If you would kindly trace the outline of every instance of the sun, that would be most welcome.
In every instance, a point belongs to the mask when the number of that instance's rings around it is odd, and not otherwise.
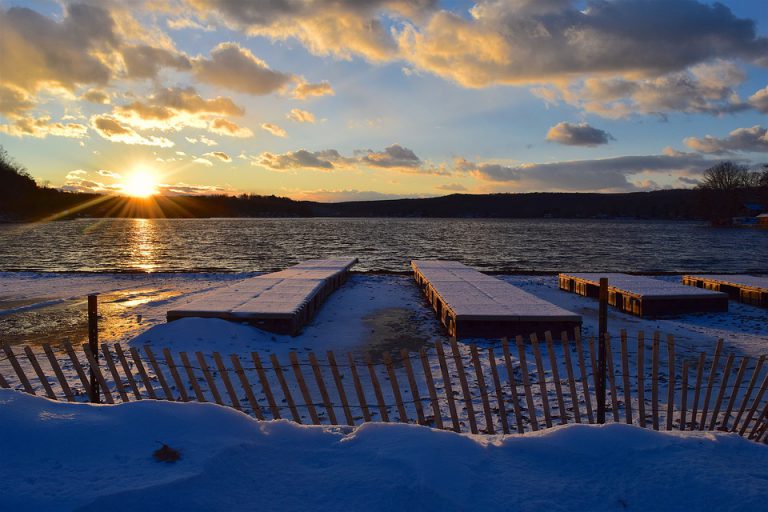
[[[134,171],[123,179],[121,189],[124,194],[132,197],[141,198],[146,198],[158,194],[158,184],[156,176],[150,171],[146,169],[140,169]]]

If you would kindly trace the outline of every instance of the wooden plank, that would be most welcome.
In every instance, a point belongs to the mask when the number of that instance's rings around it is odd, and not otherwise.
[[[105,361],[115,383],[115,385],[122,402],[124,403],[129,401],[129,397],[124,388],[121,377],[118,372],[111,352],[108,347],[108,344],[102,342],[101,346]]]
[[[214,398],[215,403],[219,405],[224,405],[224,404],[212,375],[209,367],[202,352],[198,351],[195,354],[195,355],[204,377]]]
[[[608,381],[610,387],[613,419],[617,424],[620,420],[619,413],[618,395],[616,386],[616,382],[614,370],[614,362],[613,353],[611,345],[610,335],[606,332],[605,337],[605,343]]]
[[[768,372],[766,375],[759,390],[745,419],[739,431],[739,435],[743,436],[760,404],[763,398],[763,396],[768,388]]]
[[[703,405],[701,418],[699,426],[699,430],[704,430],[706,424],[706,420],[709,408],[709,403],[711,398],[712,390],[717,373],[717,369],[723,345],[723,340],[719,338],[716,348],[707,384],[707,388]]]
[[[348,358],[355,389],[363,416],[365,422],[371,422],[371,417],[364,392],[354,359],[352,354],[348,352]]]
[[[329,418],[332,425],[337,425],[338,423],[323,377],[318,363],[317,358],[313,352],[309,352],[309,355],[308,355],[315,379],[319,389],[323,403]]]
[[[5,389],[10,389],[10,385],[6,379],[3,375],[1,371],[0,372],[0,388]]]
[[[689,371],[688,364],[688,360],[684,358],[682,368],[681,400],[680,422],[679,427],[680,431],[686,430],[686,414],[688,391],[688,375]]]
[[[694,400],[692,410],[691,422],[693,426],[693,430],[697,430],[696,426],[698,425],[698,407],[700,399],[703,371],[706,359],[706,354],[701,352],[697,364],[697,370],[696,381],[694,391]]]
[[[35,392],[21,366],[18,361],[16,356],[7,341],[3,341],[2,344],[3,349],[26,393],[35,395]],[[88,390],[87,379],[85,388]]]
[[[381,421],[385,422],[389,422],[388,410],[384,401],[383,395],[375,369],[372,360],[370,353],[365,353],[365,360],[369,373],[370,378],[372,383],[380,412]]]
[[[151,366],[159,382],[167,400],[171,401],[175,401],[175,398],[170,388],[150,346],[145,344],[144,349],[147,355]]]
[[[386,351],[382,353],[382,357],[389,379],[398,412],[399,420],[402,423],[407,423],[409,422],[403,402],[398,380],[394,369],[390,353]]]
[[[273,419],[281,419],[281,415],[272,390],[259,354],[256,352],[251,352],[251,357],[254,364],[262,391],[266,398]],[[272,361],[274,367],[275,360]]]
[[[422,346],[419,351],[420,359],[422,364],[422,368],[432,408],[435,425],[438,429],[443,429],[442,413],[440,408],[431,368],[429,362],[426,351]]]
[[[766,358],[766,355],[762,355],[758,360],[753,372],[746,392],[743,399],[731,430],[732,433],[737,430],[740,421],[749,400],[758,378],[764,362]]]
[[[142,400],[141,394],[130,367],[128,360],[121,347],[118,343],[114,343],[112,347],[117,355],[120,363],[126,376],[126,378],[134,394],[135,400]]]
[[[731,395],[727,405],[727,408],[724,414],[723,423],[721,426],[721,430],[728,431],[728,426],[735,402],[739,393],[741,384],[749,362],[749,357],[744,356],[738,370]]]
[[[510,431],[504,400],[503,390],[499,376],[493,347],[488,347],[487,351],[495,392],[497,402],[497,406],[503,433],[508,435]]]
[[[561,334],[561,340],[569,389],[569,391],[575,423],[581,423],[580,403],[577,390],[570,351],[570,344],[567,332],[563,331]]]
[[[723,374],[721,378],[720,387],[715,404],[710,422],[709,429],[714,430],[720,410],[723,398],[730,378],[730,374],[735,356],[731,352],[726,361],[726,365]]]
[[[304,404],[314,425],[321,425],[320,419],[317,413],[309,390],[300,368],[297,354],[294,350],[289,353],[289,359],[297,382],[304,401]]]
[[[502,340],[502,347],[506,370],[507,371],[508,381],[511,393],[511,399],[513,406],[513,411],[515,418],[516,426],[518,433],[522,433],[525,431],[523,421],[518,395],[517,387],[509,346],[508,340],[505,336]],[[533,422],[536,423],[536,419],[534,414]]]
[[[153,399],[157,399],[153,386],[143,365],[142,361],[138,352],[135,348],[130,348],[129,351],[133,362],[139,373],[141,379],[148,394],[149,398]]]
[[[526,358],[525,348],[522,336],[518,335],[516,338],[516,344],[518,351],[518,358],[521,370],[522,383],[524,388],[528,410],[529,419],[533,431],[538,431],[538,423],[537,412],[533,400]]]
[[[673,335],[667,335],[668,361],[668,388],[667,401],[666,424],[666,430],[672,430],[673,424],[673,419],[674,403],[676,379],[675,356],[675,345]]]
[[[460,425],[459,421],[449,372],[447,364],[447,360],[445,356],[443,346],[441,341],[436,341],[435,345],[440,365],[444,390],[448,404],[454,432],[460,432]]]
[[[411,393],[414,402],[414,406],[416,411],[418,424],[422,425],[426,425],[420,394],[410,360],[410,355],[407,349],[401,349],[400,355],[404,366],[405,367]]]
[[[195,394],[196,400],[199,402],[208,402],[203,394],[193,370],[193,367],[188,357],[187,353],[182,351],[179,354],[182,361],[182,364],[187,374],[190,383],[192,387]]]
[[[658,397],[659,385],[659,369],[660,335],[658,331],[655,331],[653,335],[652,352],[652,370],[651,377],[652,395],[651,399],[652,413],[652,424],[653,430],[659,430],[659,408]]]
[[[67,400],[73,403],[74,399],[73,394],[65,376],[52,350],[51,346],[47,343],[43,343],[42,346],[50,364],[58,380],[58,382]],[[6,385],[5,388],[10,387]]]
[[[620,334],[620,352],[622,368],[622,384],[624,396],[625,418],[626,423],[631,425],[633,421],[632,403],[630,381],[630,370],[628,349],[627,342],[628,337],[626,329],[621,329]]]
[[[766,427],[765,421],[768,417],[768,401],[762,411],[756,419],[755,424],[748,436],[748,438],[753,440],[758,441]]]
[[[587,374],[581,336],[578,333],[575,337],[575,342],[577,353],[582,389],[584,396],[588,422],[592,425],[594,422],[594,417],[591,402],[591,394],[589,389],[588,374]]]
[[[347,425],[354,426],[354,421],[343,384],[342,380],[335,357],[332,351],[327,351],[327,357],[339,398],[341,402]]]
[[[477,348],[474,344],[469,346],[478,386],[480,392],[486,424],[486,434],[495,434],[494,422],[490,406],[486,384],[480,362]]]
[[[567,412],[565,408],[565,404],[562,389],[557,361],[554,351],[552,336],[550,331],[545,331],[545,340],[547,347],[557,398],[559,415],[561,424],[567,424]]]
[[[302,423],[301,418],[289,388],[283,372],[283,369],[278,360],[276,355],[274,353],[269,355],[274,370],[282,390],[283,394],[293,418],[296,423]]]
[[[477,434],[478,432],[474,409],[472,401],[472,397],[469,389],[462,358],[457,341],[455,337],[450,337],[450,343],[454,360],[459,378],[462,391],[464,398],[464,402],[467,413],[470,429],[473,434]]]
[[[238,355],[234,354],[230,354],[230,359],[232,363],[234,371],[238,378],[255,417],[259,420],[264,420],[264,416],[261,408],[255,396],[251,385],[240,362]]]
[[[242,410],[238,396],[229,377],[228,370],[224,364],[224,363],[219,352],[215,351],[212,354],[213,358],[231,402],[232,407],[238,410]]]
[[[114,399],[108,387],[105,379],[100,369],[97,361],[88,344],[83,344],[82,348],[90,367],[91,372],[96,378],[99,384],[101,393],[102,393],[107,404],[114,404]]]
[[[34,353],[29,346],[25,346],[24,349],[25,354],[45,391],[47,397],[56,400],[56,396],[46,376],[42,370]]]
[[[530,339],[534,354],[537,370],[537,378],[539,386],[546,427],[552,427],[551,414],[549,405],[548,392],[546,384],[546,376],[544,372],[541,354],[538,344],[538,339],[535,333],[531,333]]]
[[[187,393],[186,387],[179,373],[175,362],[168,348],[163,348],[163,356],[168,367],[180,396],[180,401],[187,402],[189,401],[189,397]]]
[[[645,371],[644,332],[639,330],[637,341],[637,383],[638,405],[638,419],[640,427],[645,428],[646,424],[645,393]]]

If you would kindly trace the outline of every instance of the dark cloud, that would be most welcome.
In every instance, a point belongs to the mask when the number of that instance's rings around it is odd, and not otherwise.
[[[325,170],[333,170],[335,167],[333,161],[337,161],[341,160],[341,155],[335,150],[329,150],[317,152],[312,152],[302,149],[297,151],[281,154],[263,153],[253,162],[259,165],[274,170],[314,169]]]
[[[269,68],[266,63],[254,56],[251,51],[234,43],[222,43],[212,50],[209,59],[201,58],[193,60],[193,68],[196,79],[209,84],[254,95],[265,95],[282,89],[294,79],[293,75],[275,71]]]
[[[739,128],[730,132],[727,137],[719,138],[708,135],[702,138],[690,137],[685,139],[684,142],[689,148],[702,153],[713,154],[727,154],[737,152],[768,152],[768,129],[758,125],[747,128]]]
[[[615,139],[607,132],[603,130],[595,128],[586,123],[574,124],[562,122],[550,128],[545,139],[565,145],[594,147],[600,145],[606,144]]]
[[[459,183],[450,183],[448,184],[442,184],[437,186],[436,188],[443,191],[452,192],[460,192],[467,191],[467,188],[463,185]]]
[[[189,60],[185,55],[162,48],[159,48],[146,45],[139,45],[135,46],[130,46],[122,49],[122,53],[126,68],[126,73],[129,78],[155,78],[160,70],[165,67],[174,68],[180,70],[187,70],[191,68],[191,64]]]
[[[413,151],[398,144],[394,144],[379,152],[369,150],[363,151],[359,151],[360,161],[374,167],[415,169],[421,167],[422,161]]]

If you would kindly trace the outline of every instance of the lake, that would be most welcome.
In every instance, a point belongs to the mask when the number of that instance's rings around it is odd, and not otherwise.
[[[88,219],[42,223],[0,225],[0,271],[73,271],[104,272],[123,271],[170,272],[231,271],[235,272],[272,271],[305,259],[338,255],[353,255],[361,259],[357,271],[407,271],[409,259],[424,258],[453,259],[485,271],[510,272],[601,271],[670,272],[768,272],[768,230],[714,228],[695,222],[533,219],[392,219],[283,218],[275,219]]]

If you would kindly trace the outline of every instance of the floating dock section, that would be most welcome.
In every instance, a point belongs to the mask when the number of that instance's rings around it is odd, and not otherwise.
[[[209,318],[217,318],[250,323],[265,330],[278,333],[296,335],[318,310],[322,302],[346,280],[350,269],[357,262],[357,258],[309,260],[281,271],[251,278],[225,288],[213,294],[179,308],[167,312],[167,321],[190,317]]]
[[[747,275],[686,275],[682,277],[683,284],[694,287],[717,291],[726,293],[732,299],[749,304],[762,307],[768,307],[768,277],[762,277]]]
[[[582,324],[582,317],[528,293],[508,283],[482,273],[455,261],[415,260],[411,262],[415,279],[450,335],[458,338],[477,337],[498,338],[535,333],[541,337],[547,330],[558,336],[563,331],[571,333]]]
[[[642,276],[635,276],[617,273],[575,273],[573,274],[559,274],[559,285],[560,289],[593,298],[599,299],[599,279],[605,276],[608,280],[609,304],[624,312],[644,317],[666,316],[702,312],[726,312],[728,308],[728,297],[725,293],[688,287],[680,284]]]

